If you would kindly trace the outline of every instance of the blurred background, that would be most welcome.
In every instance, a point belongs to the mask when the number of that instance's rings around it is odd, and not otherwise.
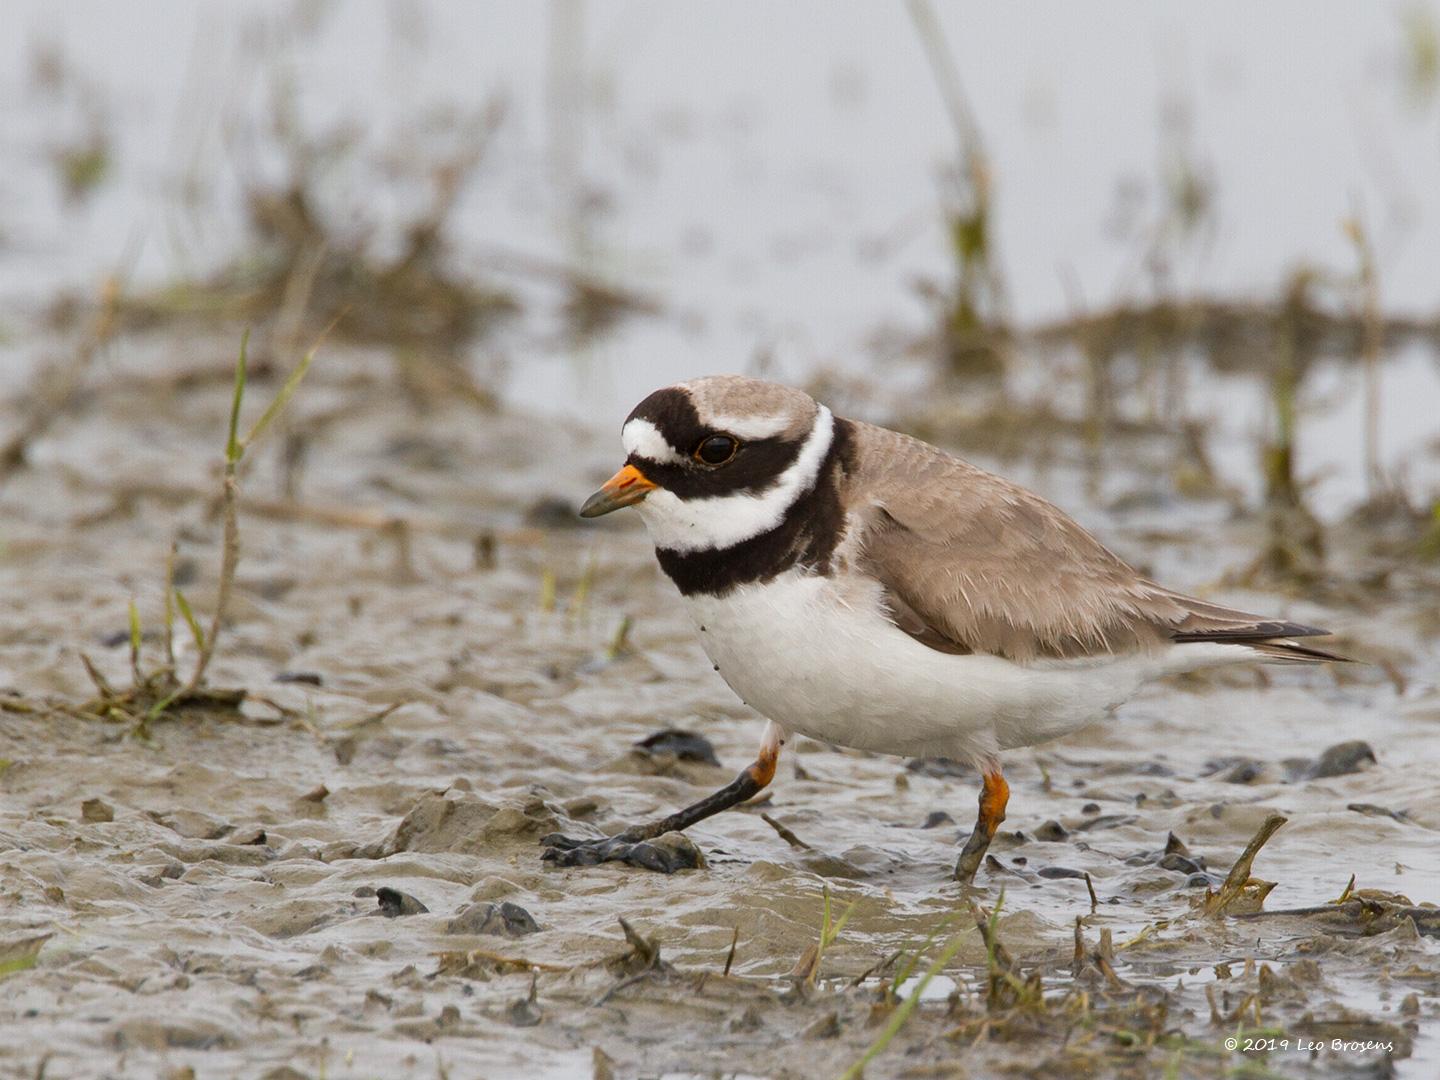
[[[1124,422],[1203,434],[1205,482],[1237,486],[1251,500],[1293,481],[1328,515],[1395,488],[1418,507],[1436,492],[1440,322],[1440,32],[1435,5],[1214,4],[1182,11],[1136,2],[1088,12],[1068,5],[761,5],[377,2],[13,5],[0,54],[6,108],[0,116],[0,299],[6,312],[3,387],[21,387],[46,348],[19,327],[39,314],[57,327],[118,282],[120,329],[227,320],[301,341],[340,315],[339,335],[457,368],[494,400],[608,427],[650,388],[693,374],[732,370],[764,373],[920,414],[942,379],[972,423],[1014,412],[1091,423],[1093,438]],[[1295,445],[1299,476],[1266,475],[1263,442]]]

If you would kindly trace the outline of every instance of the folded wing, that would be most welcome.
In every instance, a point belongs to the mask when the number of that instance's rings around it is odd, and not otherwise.
[[[1022,661],[1158,649],[1174,643],[1219,642],[1252,646],[1266,658],[1314,662],[1341,658],[1288,640],[1328,631],[1232,609],[1180,594],[1146,580],[1054,505],[1016,485],[902,435],[865,424],[855,424],[855,436],[864,446],[865,473],[850,476],[851,504],[859,516],[858,554],[866,569],[883,583],[894,622],[912,636],[940,651],[987,653]]]

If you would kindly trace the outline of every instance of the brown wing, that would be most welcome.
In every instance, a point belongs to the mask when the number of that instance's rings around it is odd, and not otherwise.
[[[864,567],[884,585],[895,623],[923,643],[946,651],[995,654],[1020,661],[1150,649],[1171,642],[1222,641],[1266,646],[1267,655],[1304,659],[1331,658],[1329,654],[1276,640],[1327,632],[1231,609],[1172,592],[1145,579],[1063,512],[1035,494],[908,437],[858,422],[854,427],[857,466],[848,479],[848,500],[861,528],[857,550]]]

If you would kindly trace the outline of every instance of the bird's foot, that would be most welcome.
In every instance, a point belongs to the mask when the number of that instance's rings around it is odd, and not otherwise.
[[[540,842],[544,848],[541,859],[559,866],[588,866],[611,861],[615,861],[666,874],[685,869],[693,869],[703,865],[703,860],[697,848],[680,833],[668,833],[658,837],[646,837],[641,833],[628,830],[614,836],[590,839],[576,839],[556,832],[543,837]]]

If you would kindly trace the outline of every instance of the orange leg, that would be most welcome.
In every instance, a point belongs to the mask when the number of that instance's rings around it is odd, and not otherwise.
[[[987,765],[983,772],[983,784],[979,799],[979,809],[976,825],[960,854],[955,873],[957,880],[967,885],[971,883],[999,826],[1005,819],[1005,812],[1009,795],[1009,789],[998,762]]]

